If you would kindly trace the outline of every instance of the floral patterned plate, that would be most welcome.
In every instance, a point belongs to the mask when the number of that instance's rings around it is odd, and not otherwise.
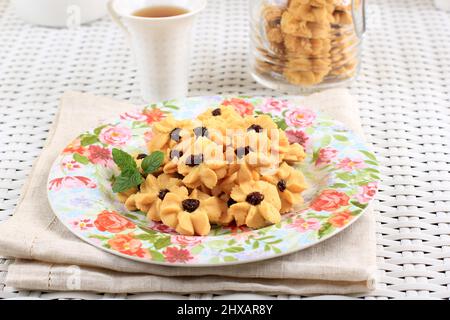
[[[65,148],[55,161],[48,177],[48,197],[52,208],[62,223],[83,240],[106,251],[137,261],[175,266],[206,266],[236,264],[272,258],[303,249],[335,235],[358,218],[375,195],[379,178],[378,162],[362,140],[340,123],[320,116],[300,104],[291,101],[268,98],[226,98],[218,96],[210,96],[164,102],[122,114],[119,118],[80,135]],[[221,104],[232,105],[242,114],[270,114],[280,128],[284,129],[292,142],[299,142],[306,148],[307,158],[299,168],[304,172],[310,187],[304,194],[305,204],[298,211],[283,215],[281,223],[256,230],[233,226],[213,228],[207,237],[178,235],[174,230],[159,223],[147,221],[144,212],[128,212],[111,189],[111,178],[119,173],[111,157],[112,147],[120,148],[130,153],[146,151],[145,142],[152,138],[151,125],[170,112],[178,118],[190,118],[207,109]]]

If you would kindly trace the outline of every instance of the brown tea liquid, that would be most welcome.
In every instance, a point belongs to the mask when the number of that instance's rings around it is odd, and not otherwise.
[[[180,7],[174,6],[150,6],[152,7],[147,7],[137,10],[133,13],[134,16],[150,18],[160,18],[176,16],[188,13],[189,11],[186,9]]]

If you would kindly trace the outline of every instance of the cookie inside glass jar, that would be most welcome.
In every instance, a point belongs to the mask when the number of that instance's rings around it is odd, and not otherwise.
[[[329,86],[354,78],[357,72],[360,61],[360,40],[355,29],[354,17],[362,16],[363,1],[357,0],[258,0],[252,2],[252,48],[253,56],[251,69],[253,77],[261,83],[275,89],[283,89],[304,88],[305,90]]]

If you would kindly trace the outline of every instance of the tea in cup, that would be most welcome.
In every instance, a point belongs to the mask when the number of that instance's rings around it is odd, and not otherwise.
[[[206,0],[111,0],[108,5],[109,11],[112,18],[124,31],[132,49],[136,62],[137,69],[140,80],[141,93],[143,98],[146,102],[154,102],[185,97],[188,91],[188,75],[191,35],[194,19],[206,6]]]

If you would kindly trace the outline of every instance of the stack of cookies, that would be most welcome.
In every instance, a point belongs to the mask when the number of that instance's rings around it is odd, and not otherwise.
[[[150,220],[159,221],[184,235],[208,235],[212,225],[227,225],[231,223],[252,228],[259,228],[279,222],[282,214],[286,213],[304,202],[301,193],[307,188],[303,174],[293,166],[304,160],[305,154],[302,146],[297,143],[290,143],[284,131],[278,128],[270,116],[262,114],[257,116],[249,115],[242,116],[231,106],[222,105],[217,108],[207,110],[193,120],[177,120],[170,116],[153,125],[153,138],[147,145],[149,152],[160,151],[165,155],[163,163],[158,170],[146,176],[144,182],[138,187],[120,193],[119,198],[129,210],[139,210],[145,212]],[[139,168],[141,159],[146,157],[145,153],[133,156]]]
[[[338,1],[333,12],[333,20],[331,38],[331,48],[330,52],[331,64],[330,76],[349,78],[355,75],[359,57],[357,48],[359,41],[354,29],[351,11],[352,10],[351,1]],[[356,0],[355,4],[356,8],[360,6],[360,2]]]
[[[276,72],[283,76],[289,83],[297,85],[308,86],[324,82],[327,78],[339,76],[345,78],[351,77],[354,73],[357,65],[357,50],[358,40],[353,29],[353,24],[351,12],[352,8],[350,1],[342,0],[289,0],[285,8],[274,5],[268,5],[263,8],[263,18],[265,37],[269,44],[269,48],[258,48],[262,58],[257,61],[258,71],[265,73]]]

